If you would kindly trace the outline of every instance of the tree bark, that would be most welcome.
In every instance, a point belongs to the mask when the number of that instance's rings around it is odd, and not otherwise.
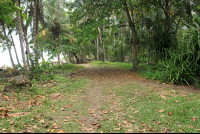
[[[105,51],[103,42],[102,37],[102,28],[100,27],[98,28],[100,35],[100,41],[102,48],[102,62],[106,61],[105,60]]]
[[[56,50],[58,58],[58,63],[60,67],[60,54],[59,54],[57,45],[56,36],[55,38],[55,42]]]
[[[29,70],[28,66],[27,66],[25,54],[23,40],[23,32],[22,34],[23,30],[22,32],[21,18],[20,11],[17,11],[17,15],[18,25],[19,36],[21,49],[22,58],[25,69]],[[16,0],[17,5],[20,6],[18,2],[18,0]]]
[[[11,34],[11,38],[12,40],[15,53],[17,62],[20,67],[22,67],[19,61],[18,55],[16,49],[15,44],[11,33],[10,36]]]
[[[59,45],[62,53],[66,61],[66,62],[70,63],[66,56],[66,55],[63,50],[60,42],[60,33],[58,39],[59,41]]]
[[[37,58],[37,46],[36,42],[37,30],[36,21],[37,17],[36,16],[37,4],[37,0],[34,0],[33,16],[33,24],[34,22],[33,27],[33,33],[34,37],[33,38],[34,43],[34,47],[33,51],[34,49],[34,53],[35,61],[36,65],[38,65]]]
[[[97,38],[97,62],[99,59],[99,38]]]
[[[5,37],[7,45],[8,53],[9,51],[10,60],[13,67],[14,71],[17,71],[17,69],[14,63],[11,51],[9,45],[6,33],[4,23],[4,21],[2,25],[3,29],[3,30]]]
[[[130,15],[127,5],[126,0],[123,0],[122,5],[123,3],[124,7],[128,20],[129,26],[132,32],[133,42],[132,47],[133,61],[134,59],[133,63],[133,67],[132,70],[135,71],[139,70],[138,69],[138,65],[137,54],[137,33],[135,27],[134,19],[132,16],[132,20],[131,17],[132,15],[133,17],[133,12],[131,8],[131,15]]]

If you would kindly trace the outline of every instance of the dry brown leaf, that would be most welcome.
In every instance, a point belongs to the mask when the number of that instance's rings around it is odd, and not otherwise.
[[[16,117],[25,116],[30,114],[30,112],[21,112],[17,113],[11,113],[7,115],[10,117]]]
[[[125,120],[121,122],[124,124],[127,124],[127,121]]]
[[[142,126],[146,126],[146,124],[145,123],[141,123]]]
[[[153,129],[148,129],[146,130],[155,132],[157,130]]]
[[[95,110],[89,110],[89,114],[91,114],[95,113]]]
[[[120,124],[116,123],[117,126],[120,126]]]
[[[69,104],[65,106],[64,107],[64,108],[73,107],[71,106],[73,105]]]
[[[99,123],[98,122],[95,122],[91,123],[91,125],[95,125]]]
[[[140,111],[136,111],[133,113],[138,113]]]
[[[119,131],[121,128],[115,128],[113,129]]]
[[[200,129],[195,129],[195,131],[200,131]]]
[[[132,119],[131,123],[135,123],[134,119],[133,121]]]
[[[192,120],[192,121],[196,121],[197,119],[197,117],[193,117]]]
[[[103,131],[98,132],[101,133],[103,133]]]
[[[172,115],[172,114],[171,110],[169,113],[168,111],[168,115]]]
[[[133,129],[128,129],[128,133],[133,133]]]
[[[56,133],[66,133],[62,130],[60,130]]]
[[[107,111],[103,111],[104,114],[107,114],[109,112]]]
[[[163,95],[159,95],[163,98],[165,99],[167,98]]]
[[[12,122],[11,120],[10,125],[13,125],[13,121]]]
[[[179,103],[178,102],[180,101],[175,100],[175,102]]]
[[[55,130],[56,129],[52,129],[51,132],[54,132]]]
[[[53,125],[54,127],[57,126],[57,123],[54,123]]]
[[[44,119],[43,119],[38,122],[45,123]]]
[[[157,112],[164,112],[164,109],[162,109]]]

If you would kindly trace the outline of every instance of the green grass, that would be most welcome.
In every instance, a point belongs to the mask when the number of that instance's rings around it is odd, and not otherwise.
[[[168,91],[166,94],[167,99],[162,98],[159,94],[151,89],[144,89],[138,86],[134,85],[129,85],[125,86],[112,88],[105,88],[103,91],[104,95],[108,96],[108,92],[113,95],[109,101],[108,99],[102,107],[102,109],[109,111],[111,110],[114,112],[109,112],[108,115],[104,114],[104,118],[109,120],[102,123],[101,125],[105,127],[97,131],[102,131],[107,133],[114,132],[120,133],[124,133],[131,130],[136,133],[139,131],[134,128],[143,129],[151,129],[156,131],[154,132],[159,132],[163,133],[165,129],[169,132],[178,133],[182,132],[191,133],[196,133],[195,129],[199,129],[200,127],[199,121],[200,101],[200,95],[196,95],[192,94],[187,96],[183,96],[175,94],[170,94]],[[197,117],[196,122],[191,119]],[[116,130],[113,128],[118,128],[122,128],[120,130]],[[163,109],[165,112],[158,112]],[[172,112],[172,115],[168,115],[169,112]],[[132,119],[136,122],[131,123]],[[116,123],[121,125],[117,127]],[[122,109],[118,112],[117,109]],[[181,113],[184,109],[184,114]],[[151,133],[153,131],[146,131]],[[127,123],[124,124],[125,120]],[[117,118],[115,117],[120,116]]]
[[[125,69],[129,69],[129,71],[132,67],[132,63],[128,63],[116,62],[104,62],[104,63],[101,61],[93,61],[89,64],[94,67],[106,68],[110,68]]]
[[[16,93],[6,93],[5,96],[9,97],[11,101],[1,101],[0,106],[6,108],[10,106],[15,107],[15,111],[8,111],[8,114],[23,112],[30,112],[30,114],[25,116],[13,117],[2,118],[0,122],[0,132],[23,132],[30,131],[35,133],[39,133],[56,132],[62,130],[65,132],[81,132],[81,121],[77,119],[88,114],[88,108],[89,106],[87,102],[83,101],[83,99],[86,95],[86,86],[88,83],[88,79],[76,79],[72,81],[67,77],[59,74],[55,76],[54,80],[48,81],[35,81],[32,87],[26,89],[20,90]],[[72,64],[70,64],[57,69],[54,67],[55,71],[68,73],[72,72],[76,69],[79,69],[83,67],[78,67]],[[58,93],[61,95],[57,98],[52,98],[52,94]],[[3,89],[3,85],[1,85],[0,88],[1,92]],[[0,111],[0,113],[4,115],[5,111]],[[58,128],[54,128],[55,123]],[[78,110],[78,113],[74,112]]]

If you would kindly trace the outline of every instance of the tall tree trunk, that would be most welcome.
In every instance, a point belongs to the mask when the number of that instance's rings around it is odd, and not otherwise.
[[[3,21],[2,27],[3,25],[3,30],[5,37],[7,45],[7,47],[9,54],[11,63],[13,67],[14,71],[17,71],[17,69],[14,63],[11,51],[9,45],[6,33],[4,23]]]
[[[29,70],[29,69],[26,62],[26,58],[24,49],[23,38],[23,34],[21,22],[21,18],[20,11],[17,11],[17,15],[18,25],[19,36],[21,49],[22,58],[25,69]],[[16,0],[17,5],[20,6],[18,2],[18,0]]]
[[[99,38],[97,38],[97,62],[99,59]]]
[[[29,58],[30,56],[29,44],[28,42],[27,35],[27,31],[24,25],[23,21],[23,17],[21,17],[21,23],[24,35],[24,37],[26,45],[26,54],[28,54],[29,56],[25,57],[27,58],[27,62],[28,68],[30,68],[29,61],[30,60],[32,67],[34,66],[33,62],[31,58]],[[23,12],[21,11],[20,11],[21,13]]]
[[[33,24],[34,22],[33,26],[33,30],[34,38],[33,36],[34,44],[34,49],[32,50],[34,50],[35,64],[38,65],[37,58],[37,50],[38,52],[37,47],[36,41],[37,33],[37,28],[36,24],[37,20],[36,22],[37,17],[36,16],[37,4],[37,0],[34,0],[33,14]]]
[[[99,29],[100,37],[100,41],[102,48],[102,62],[106,61],[105,60],[105,51],[103,42],[102,37],[102,28],[101,27],[97,28]]]
[[[56,36],[55,38],[55,42],[56,50],[58,58],[58,63],[60,67],[60,54],[59,54],[57,45]]]
[[[36,14],[36,36],[40,35],[39,34],[39,21],[40,13],[39,0],[37,0]],[[40,57],[39,56],[39,38],[37,38],[36,49],[37,50],[36,57],[37,61],[36,59],[36,64],[40,63],[39,62]]]
[[[58,39],[59,41],[59,45],[62,53],[66,61],[66,62],[70,63],[69,60],[70,59],[67,59],[66,55],[63,50],[60,42],[60,33]]]
[[[12,40],[15,53],[17,62],[20,67],[22,67],[19,61],[18,55],[16,49],[15,44],[11,33],[10,36],[11,34],[11,38]]]
[[[132,47],[133,61],[134,59],[133,63],[133,67],[132,70],[135,71],[137,71],[138,67],[137,52],[137,33],[135,27],[134,19],[132,16],[132,21],[131,18],[131,16],[128,9],[127,5],[126,0],[123,0],[123,3],[122,3],[124,6],[125,10],[128,20],[129,26],[132,32],[133,42]],[[133,16],[133,11],[131,8],[131,13],[132,15]]]
[[[86,55],[85,44],[84,47],[84,52],[83,61],[85,64],[86,59]]]

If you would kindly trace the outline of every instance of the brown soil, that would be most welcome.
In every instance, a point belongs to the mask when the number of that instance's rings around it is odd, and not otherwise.
[[[144,78],[142,78],[134,72],[127,70],[115,69],[95,68],[91,67],[88,63],[86,64],[78,64],[86,67],[86,68],[83,72],[83,70],[76,72],[76,77],[83,78],[90,78],[95,82],[95,86],[94,87],[89,89],[87,99],[88,99],[90,104],[90,108],[88,110],[90,114],[90,116],[89,117],[84,119],[84,121],[86,124],[82,130],[84,131],[82,132],[89,132],[93,133],[98,126],[92,125],[91,124],[96,122],[101,119],[102,115],[102,113],[97,113],[99,108],[101,107],[101,103],[102,97],[101,92],[102,88],[106,87],[107,84],[114,84],[115,86],[119,85],[120,86],[128,84],[135,84],[141,87],[145,87],[152,88],[154,91],[159,92],[168,91],[172,90],[181,95],[187,95],[192,93],[194,94],[198,94],[200,93],[200,89],[196,89],[191,86],[181,86],[163,83],[156,82],[151,80],[148,80]],[[95,111],[94,113],[89,111]]]

